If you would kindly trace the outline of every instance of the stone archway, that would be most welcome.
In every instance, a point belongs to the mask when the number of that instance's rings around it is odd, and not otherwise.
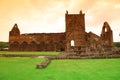
[[[106,22],[104,22],[102,30],[102,34],[103,33],[111,31],[111,29],[108,23]]]
[[[113,44],[113,36],[112,31],[108,23],[106,22],[104,22],[101,35],[101,39],[104,43],[104,44],[108,46],[112,46]]]

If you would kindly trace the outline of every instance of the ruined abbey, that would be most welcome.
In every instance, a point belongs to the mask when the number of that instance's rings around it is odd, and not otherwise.
[[[84,17],[85,15],[81,10],[79,14],[69,14],[67,10],[65,16],[65,27],[66,31],[62,33],[34,33],[24,34],[20,34],[20,31],[16,23],[12,29],[9,33],[9,51],[64,51],[68,52],[71,51],[88,52],[97,52],[108,51],[112,49],[113,43],[113,36],[112,31],[108,23],[106,22],[104,22],[102,27],[101,28],[101,35],[99,36],[91,32],[87,33],[85,30],[85,19]]]

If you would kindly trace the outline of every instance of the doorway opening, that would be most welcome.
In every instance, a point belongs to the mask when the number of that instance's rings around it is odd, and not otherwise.
[[[74,40],[71,40],[71,43],[70,43],[73,48],[75,45]]]

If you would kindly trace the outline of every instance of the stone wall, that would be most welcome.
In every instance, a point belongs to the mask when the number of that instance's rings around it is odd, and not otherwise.
[[[10,31],[10,34],[12,32],[13,35],[11,35],[9,36],[9,43],[10,45],[9,45],[9,49],[10,51],[64,51],[65,48],[65,33],[33,33],[33,34],[21,34],[21,35],[14,35],[14,32],[15,32],[15,34],[18,32],[14,30],[13,28],[12,31]],[[14,31],[13,33],[12,31]]]

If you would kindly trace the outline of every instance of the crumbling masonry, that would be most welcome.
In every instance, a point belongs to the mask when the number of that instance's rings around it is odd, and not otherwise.
[[[87,33],[85,30],[85,17],[84,19],[85,14],[83,14],[81,10],[79,14],[68,14],[68,11],[66,11],[65,18],[66,27],[66,31],[63,33],[34,33],[24,34],[20,34],[20,31],[16,23],[12,29],[9,33],[9,50],[12,51],[64,51],[68,52],[72,51],[81,52],[99,52],[108,51],[112,49],[113,43],[113,36],[112,31],[108,23],[106,22],[104,22],[102,29],[101,35],[99,36],[91,32]]]

